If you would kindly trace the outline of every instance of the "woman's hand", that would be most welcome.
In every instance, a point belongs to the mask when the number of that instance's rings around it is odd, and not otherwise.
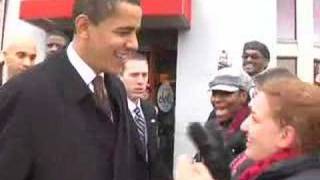
[[[192,162],[192,158],[185,155],[183,155],[178,158],[178,160],[176,173],[176,177],[175,180],[214,180],[211,176],[206,166],[202,163],[198,163]]]

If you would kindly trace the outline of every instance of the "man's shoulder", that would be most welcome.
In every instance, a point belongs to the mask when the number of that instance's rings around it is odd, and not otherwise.
[[[141,101],[141,106],[143,106],[151,108],[151,107],[154,108],[154,105],[151,101],[147,100],[142,100],[141,98],[140,103]]]
[[[54,75],[60,73],[56,70],[60,68],[57,66],[58,62],[54,62],[44,61],[40,63],[20,74],[15,77],[12,78],[8,81],[2,86],[3,91],[9,91],[34,92],[38,92],[47,88],[49,83],[52,83],[54,77],[59,75]]]
[[[121,80],[120,80],[119,76],[112,74],[105,74],[105,77],[107,85],[112,87],[115,88],[124,88],[124,86]]]
[[[153,115],[151,116],[156,116],[156,114],[157,114],[155,105],[151,102],[147,100],[141,100],[140,99],[141,107],[144,113],[148,112],[148,113]]]
[[[126,91],[123,83],[117,75],[107,74],[105,74],[105,82],[108,90],[112,97],[117,99],[121,98],[123,102],[127,100],[126,96],[127,97]]]
[[[11,78],[10,80],[5,83],[3,87],[6,88],[10,89],[13,88],[29,88],[33,87],[32,85],[38,82],[39,78],[43,77],[42,74],[43,74],[42,69],[43,69],[43,65],[41,64],[39,64],[35,66],[16,76]]]

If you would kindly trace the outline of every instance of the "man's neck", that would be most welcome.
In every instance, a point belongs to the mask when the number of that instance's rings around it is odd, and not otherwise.
[[[132,101],[128,96],[127,101],[128,99],[128,104],[130,111],[133,111],[136,107],[140,107],[141,105],[140,100],[139,102],[139,98],[136,102]]]
[[[139,98],[129,98],[131,102],[132,101],[135,105],[138,105],[139,101]]]

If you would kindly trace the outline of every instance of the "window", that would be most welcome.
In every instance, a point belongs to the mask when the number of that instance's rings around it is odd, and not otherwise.
[[[4,29],[5,25],[5,21],[6,7],[6,0],[0,0],[0,50],[2,49],[3,45]]]
[[[295,57],[278,57],[277,60],[277,67],[280,67],[288,69],[289,71],[296,75],[297,73],[297,58]]]
[[[314,13],[313,11],[314,23],[314,36],[315,42],[320,42],[320,0],[314,0],[313,3]]]
[[[277,0],[277,36],[279,41],[292,41],[296,40],[296,1],[294,0]]]

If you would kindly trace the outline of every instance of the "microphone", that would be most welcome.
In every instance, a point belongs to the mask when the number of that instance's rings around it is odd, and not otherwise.
[[[231,160],[231,156],[225,148],[222,135],[219,131],[214,128],[210,129],[205,129],[199,122],[194,122],[189,125],[187,131],[188,135],[191,139],[199,151],[204,163],[207,167],[212,176],[217,180],[230,180],[231,176],[230,173],[229,164]]]

